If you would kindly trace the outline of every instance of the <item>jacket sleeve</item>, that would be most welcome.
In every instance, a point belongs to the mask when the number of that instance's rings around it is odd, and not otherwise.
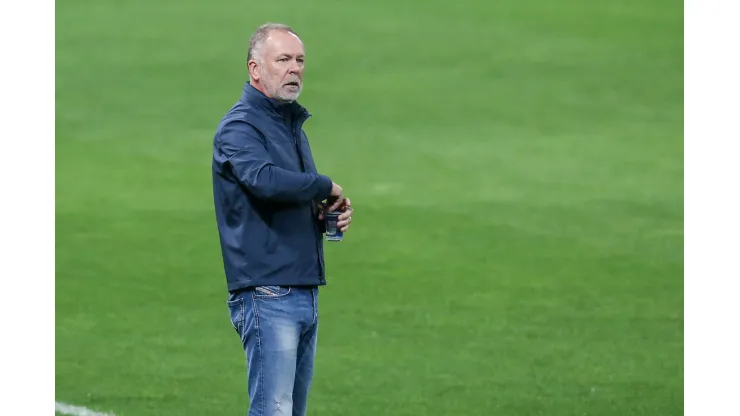
[[[272,200],[284,202],[302,202],[322,200],[330,196],[332,187],[332,182],[330,178],[324,175],[304,172],[296,172],[278,167],[272,161],[259,132],[249,124],[240,120],[234,120],[225,124],[219,133],[218,141],[225,168],[231,169],[239,182],[253,194],[261,199]]]

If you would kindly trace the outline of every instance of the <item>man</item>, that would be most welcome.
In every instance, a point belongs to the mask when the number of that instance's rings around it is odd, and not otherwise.
[[[233,325],[240,337],[247,359],[247,374],[251,416],[276,415],[302,415],[306,413],[308,391],[312,380],[318,323],[317,301],[318,287],[326,284],[323,251],[323,212],[342,210],[337,227],[344,232],[350,226],[352,210],[349,199],[344,197],[342,188],[326,176],[318,174],[302,125],[310,115],[296,100],[302,90],[305,54],[303,43],[294,30],[285,25],[268,24],[260,26],[250,39],[248,57],[249,81],[245,84],[242,97],[221,120],[214,137],[213,182],[215,210],[226,277],[230,294],[227,302]]]

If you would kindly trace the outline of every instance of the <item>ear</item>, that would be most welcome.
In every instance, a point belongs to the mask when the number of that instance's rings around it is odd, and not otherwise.
[[[259,81],[260,76],[259,75],[259,64],[253,59],[247,63],[250,78],[256,81]]]

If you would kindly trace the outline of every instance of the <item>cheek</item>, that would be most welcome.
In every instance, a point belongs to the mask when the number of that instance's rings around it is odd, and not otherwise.
[[[286,75],[286,73],[282,71],[278,71],[271,73],[270,76],[271,81],[277,84],[281,83],[281,81]]]
[[[275,79],[275,68],[267,67],[265,67],[261,73],[261,76],[265,82],[269,82]]]
[[[276,78],[274,74],[272,73],[266,72],[263,77],[263,82],[267,85],[273,86],[276,82]]]

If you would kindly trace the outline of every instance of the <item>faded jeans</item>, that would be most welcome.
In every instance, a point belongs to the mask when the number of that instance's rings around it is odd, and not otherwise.
[[[306,414],[308,393],[312,379],[318,327],[318,289],[309,287],[261,286],[230,295],[227,302],[232,323],[238,334],[246,354],[248,391],[250,404],[248,416],[266,416],[283,415],[302,416]]]

